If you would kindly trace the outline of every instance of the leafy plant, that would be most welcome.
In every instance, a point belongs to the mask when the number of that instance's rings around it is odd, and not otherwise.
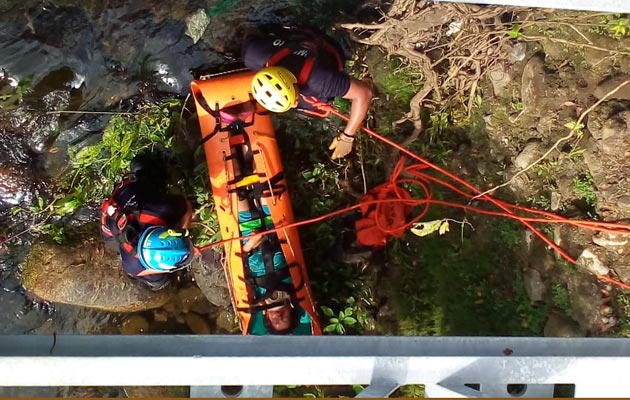
[[[42,197],[37,198],[37,203],[27,208],[16,207],[12,210],[12,214],[23,213],[25,218],[29,218],[34,221],[29,230],[50,235],[57,242],[61,243],[65,237],[61,218],[72,214],[81,207],[87,204],[97,204],[109,195],[114,186],[130,171],[131,160],[138,154],[146,150],[163,149],[173,149],[172,125],[179,117],[181,102],[175,99],[168,99],[159,104],[143,106],[134,114],[126,113],[113,116],[103,133],[102,140],[98,143],[80,148],[69,148],[69,155],[73,170],[57,181],[53,189],[53,194],[48,202]],[[203,191],[208,191],[207,174],[201,179],[197,179],[189,191],[201,195]],[[213,227],[213,217],[207,212],[203,212],[202,220],[211,232],[210,237],[217,232]],[[212,208],[210,197],[204,197],[202,211]],[[195,189],[194,185],[201,185],[206,184]]]
[[[429,125],[427,131],[429,138],[430,143],[433,143],[437,141],[442,138],[443,134],[449,126],[449,113],[441,111],[433,113],[429,116]]]
[[[552,287],[552,300],[553,304],[561,310],[567,315],[571,315],[572,311],[572,307],[571,302],[567,288],[559,284],[554,284]]]
[[[582,138],[584,135],[583,129],[585,128],[585,125],[576,121],[571,121],[567,123],[564,126],[574,132],[578,140]]]
[[[339,311],[338,315],[335,314],[331,308],[325,306],[321,306],[322,311],[326,316],[330,317],[329,321],[329,325],[326,326],[323,331],[326,333],[331,333],[335,332],[340,335],[343,335],[348,327],[352,327],[357,323],[357,319],[353,317],[353,309],[349,307],[342,311]]]
[[[322,191],[326,192],[332,189],[338,188],[339,172],[335,169],[333,164],[328,163],[316,163],[311,170],[306,170],[301,174],[308,183],[317,183],[321,184]]]
[[[146,150],[152,150],[156,148],[165,149],[172,148],[171,124],[178,115],[177,111],[181,106],[181,101],[174,99],[169,99],[158,105],[143,106],[135,115],[115,115],[104,130],[102,139],[99,143],[79,149],[70,149],[70,156],[74,169],[70,179],[66,180],[64,188],[71,193],[63,200],[67,202],[75,201],[68,210],[70,212],[78,206],[91,201],[98,201],[108,194],[114,185],[125,173],[129,172],[131,161],[136,155]]]
[[[0,109],[5,109],[12,108],[21,103],[25,94],[29,93],[32,90],[33,76],[23,77],[14,88],[6,77],[0,81],[3,84],[0,90]]]
[[[194,196],[196,205],[195,210],[196,220],[192,224],[191,235],[196,246],[204,246],[220,239],[220,233],[217,215],[215,211],[212,190],[209,184],[209,180],[207,168],[205,162],[201,162],[194,170],[192,184],[190,189]]]
[[[314,386],[312,392],[308,392],[303,394],[304,399],[305,398],[325,398],[327,397],[323,389],[322,389],[318,386]]]
[[[572,183],[574,192],[578,198],[585,201],[589,206],[594,207],[596,203],[597,199],[593,179],[591,175],[587,173],[583,173],[573,179]]]
[[[521,37],[522,36],[520,24],[513,24],[511,28],[507,33],[509,38],[513,39],[517,39]]]
[[[607,24],[608,30],[612,37],[619,40],[625,37],[629,34],[630,30],[630,22],[627,18],[617,17],[609,20]]]

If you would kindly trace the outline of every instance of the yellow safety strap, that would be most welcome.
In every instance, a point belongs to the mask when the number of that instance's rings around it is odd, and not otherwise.
[[[243,178],[238,182],[236,183],[236,187],[238,188],[248,186],[255,183],[259,183],[260,181],[258,175],[254,174]]]

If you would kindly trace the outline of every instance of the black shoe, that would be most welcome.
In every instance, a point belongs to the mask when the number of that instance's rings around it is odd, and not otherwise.
[[[144,281],[145,284],[149,286],[149,288],[153,291],[159,291],[165,288],[170,285],[171,281],[169,276],[165,276],[165,278],[161,280],[157,281]]]

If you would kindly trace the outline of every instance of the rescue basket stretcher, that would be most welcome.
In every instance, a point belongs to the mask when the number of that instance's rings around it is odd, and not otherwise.
[[[270,114],[251,97],[251,81],[255,73],[248,71],[212,77],[192,82],[191,87],[196,106],[216,210],[223,240],[242,236],[238,213],[239,192],[243,197],[244,189],[251,196],[261,196],[264,200],[276,231],[281,250],[286,260],[285,282],[289,281],[292,288],[291,303],[299,315],[299,321],[292,334],[322,334],[315,308],[297,228],[281,228],[295,221]],[[224,247],[226,256],[225,271],[234,309],[238,316],[243,334],[270,334],[263,321],[263,309],[258,301],[257,288],[251,277],[246,255],[242,251],[242,244],[239,239],[225,242]],[[249,158],[256,171],[247,171],[241,163]]]

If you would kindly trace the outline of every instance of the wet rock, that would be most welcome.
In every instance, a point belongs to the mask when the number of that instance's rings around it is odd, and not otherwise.
[[[541,274],[537,270],[529,268],[524,272],[523,276],[524,282],[524,286],[532,304],[538,304],[543,302],[545,296],[546,290],[546,286],[542,279]]]
[[[142,334],[146,334],[149,328],[149,323],[146,318],[139,315],[131,315],[123,320],[120,329],[121,334],[133,335]]]
[[[225,333],[236,333],[239,329],[235,314],[233,313],[231,308],[228,309],[223,310],[219,313],[216,319],[216,330],[218,334]]]
[[[588,249],[585,249],[581,254],[576,261],[576,265],[586,271],[596,275],[607,275],[611,270],[599,259],[600,258]]]
[[[220,308],[226,308],[231,307],[231,300],[227,283],[221,263],[219,253],[211,249],[206,251],[192,263],[191,268],[197,284],[210,303]]]
[[[208,320],[204,317],[200,315],[193,313],[189,313],[184,316],[185,323],[191,330],[195,334],[210,334],[211,332],[210,326]]]
[[[142,386],[133,386],[131,387],[125,387],[124,392],[128,398],[188,398],[190,394],[190,388],[187,386],[156,386],[152,387]]]
[[[140,283],[131,281],[122,271],[118,254],[104,246],[99,234],[98,227],[94,225],[89,225],[75,232],[69,239],[70,245],[60,245],[44,240],[40,240],[32,246],[23,267],[22,283],[26,289],[39,298],[50,302],[69,304],[115,312],[133,312],[160,307],[168,301],[174,292],[170,288],[157,292],[153,292]]]
[[[49,145],[58,134],[60,130],[59,119],[59,114],[34,113],[34,112],[28,122],[23,128],[30,133],[27,139],[31,150],[39,154],[43,153],[48,150]],[[55,90],[45,95],[41,100],[43,104],[42,109],[49,111],[53,111],[64,110],[69,106],[69,90]]]
[[[153,319],[157,322],[166,322],[168,319],[168,312],[162,309],[159,309],[154,311]]]
[[[183,313],[187,313],[191,311],[195,312],[199,314],[205,314],[210,312],[210,303],[204,295],[202,291],[196,286],[190,286],[178,289],[177,296],[181,304],[181,310]]]
[[[593,91],[594,96],[599,99],[603,98],[604,96],[626,80],[630,80],[630,75],[621,74],[623,75],[617,75],[613,77],[609,77],[602,81],[597,86]],[[610,96],[606,99],[619,99],[630,100],[630,84],[626,84],[626,85]]]
[[[586,331],[576,322],[570,318],[562,314],[552,312],[549,316],[544,328],[544,337],[586,337]]]
[[[601,298],[599,287],[594,276],[586,273],[575,273],[568,277],[567,286],[572,307],[572,318],[577,321],[581,328],[589,332],[597,332],[601,328],[602,316],[600,310],[601,303],[599,299]]]
[[[0,208],[23,203],[27,203],[32,200],[33,190],[33,186],[27,174],[24,174],[24,167],[5,165],[0,165]]]
[[[547,81],[546,74],[544,70],[544,61],[541,55],[534,55],[527,63],[523,71],[521,83],[521,97],[524,111],[530,114],[535,115],[539,114],[541,110],[541,106],[546,95],[546,85]]]

